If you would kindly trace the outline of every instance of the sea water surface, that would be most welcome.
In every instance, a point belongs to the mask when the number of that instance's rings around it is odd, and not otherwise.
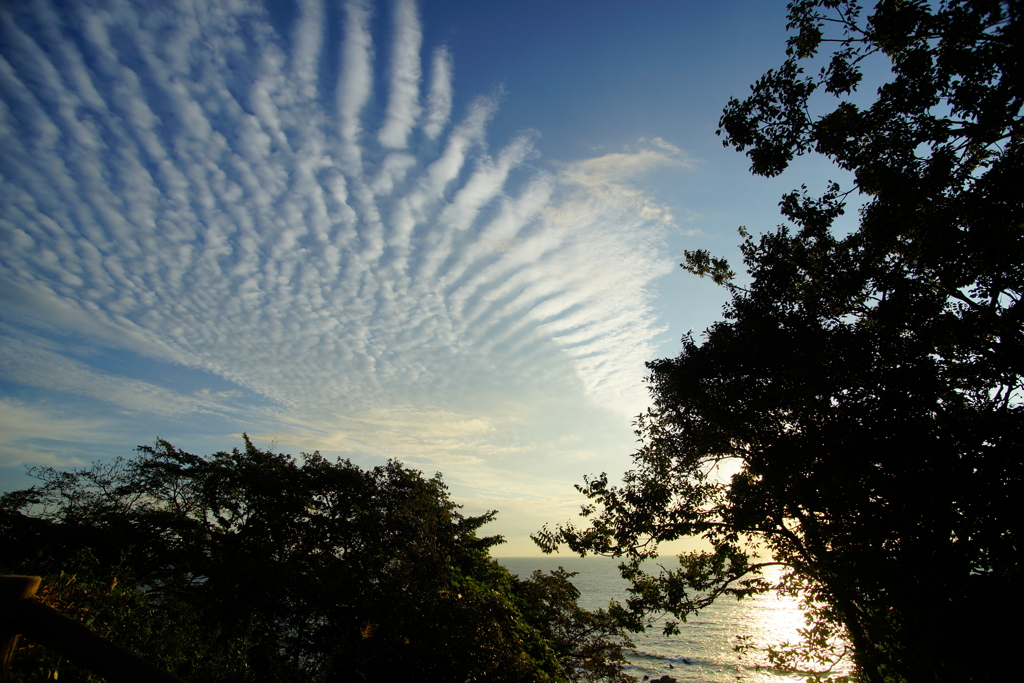
[[[712,683],[744,681],[763,683],[804,682],[809,675],[783,672],[766,667],[765,659],[756,653],[740,656],[734,649],[738,638],[746,636],[757,646],[799,641],[797,629],[805,626],[797,597],[762,595],[737,601],[733,598],[723,598],[680,625],[680,635],[663,636],[660,627],[632,636],[636,650],[627,654],[630,664],[625,672],[641,681],[646,676],[655,679],[667,674],[681,681],[698,681]],[[578,574],[571,580],[580,592],[579,606],[592,610],[607,606],[611,599],[624,600],[628,583],[618,574],[618,560],[601,557],[495,558],[510,571],[524,579],[536,570],[549,571],[562,567]],[[849,664],[835,668],[832,674],[849,673]],[[667,567],[675,558],[664,558]],[[647,570],[656,574],[656,567]]]

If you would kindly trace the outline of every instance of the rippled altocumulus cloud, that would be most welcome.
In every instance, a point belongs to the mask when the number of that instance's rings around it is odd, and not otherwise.
[[[508,386],[578,383],[589,400],[629,412],[642,403],[643,362],[655,355],[652,340],[659,330],[649,304],[651,281],[670,270],[660,242],[673,217],[627,182],[640,170],[685,162],[679,151],[659,139],[631,151],[542,170],[528,132],[491,150],[486,127],[499,102],[480,96],[464,111],[453,111],[453,59],[444,45],[424,45],[416,5],[407,0],[380,9],[359,1],[344,4],[342,37],[332,45],[323,4],[304,0],[292,25],[274,25],[262,5],[238,0],[142,2],[6,2],[0,10],[0,278],[23,316],[154,358],[205,370],[265,397],[289,415],[382,414],[413,403],[447,405]],[[89,370],[67,361],[68,373],[44,372],[61,364],[23,346],[9,347],[7,375],[17,381],[146,409],[125,396],[133,392],[159,403],[161,392],[127,385],[103,394],[103,382],[85,382]],[[370,35],[371,14],[384,10],[392,20],[387,36]],[[180,410],[216,409],[196,398],[164,401]],[[488,426],[458,418],[476,439]]]

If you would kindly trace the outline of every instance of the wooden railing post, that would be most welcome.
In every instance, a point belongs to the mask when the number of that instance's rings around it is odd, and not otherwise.
[[[41,582],[41,578],[37,576],[27,576],[9,575],[0,577],[0,681],[7,682],[11,661],[15,650],[20,631],[16,629],[13,616],[9,608],[20,601],[33,598]]]

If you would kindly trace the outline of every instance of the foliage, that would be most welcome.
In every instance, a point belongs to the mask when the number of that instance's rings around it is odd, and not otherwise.
[[[225,637],[222,629],[204,622],[201,613],[185,603],[157,604],[151,594],[141,589],[125,566],[102,567],[90,551],[84,549],[69,560],[65,569],[44,577],[36,597],[43,604],[70,618],[80,621],[93,632],[193,683],[201,683],[225,680],[243,682],[255,680],[248,669],[245,653],[253,646],[245,632],[235,638]],[[22,636],[12,664],[11,680],[17,683],[58,680],[71,682],[94,683],[103,680],[85,669]],[[278,681],[303,681],[300,671],[277,670]],[[0,574],[11,573],[5,568],[0,568]]]
[[[1024,429],[1021,389],[1024,252],[1021,2],[883,0],[866,19],[852,0],[798,0],[789,4],[791,36],[786,63],[757,81],[746,101],[731,100],[721,120],[726,143],[748,153],[754,174],[776,175],[797,155],[817,151],[852,173],[864,203],[857,231],[840,236],[831,228],[850,195],[833,182],[819,198],[803,190],[784,196],[780,209],[792,225],[755,239],[743,230],[742,253],[751,284],[740,287],[727,263],[703,251],[688,253],[685,269],[726,286],[732,298],[701,344],[687,336],[680,356],[649,363],[653,407],[636,423],[642,444],[620,487],[603,475],[586,480],[588,528],[545,529],[535,537],[548,550],[564,543],[574,550],[624,556],[624,573],[636,583],[628,604],[637,617],[663,609],[685,617],[722,595],[742,596],[769,589],[754,555],[765,549],[787,569],[779,589],[804,591],[812,611],[808,642],[819,652],[843,633],[852,644],[860,676],[871,681],[984,681],[1013,679],[1010,657],[1023,631],[1000,617],[1024,607],[1021,565]],[[639,571],[639,560],[655,554],[658,542],[702,535],[712,550],[682,557],[680,568],[655,577]],[[864,110],[851,101],[865,62],[886,59],[893,75]],[[817,76],[805,75],[802,63],[824,62]]]
[[[577,603],[580,593],[570,581],[574,574],[560,568],[547,574],[536,570],[528,581],[516,581],[513,590],[522,604],[524,616],[528,623],[539,631],[555,652],[559,653],[559,659],[568,678],[572,681],[589,681],[604,680],[631,683],[633,679],[621,673],[626,661],[622,648],[632,648],[633,644],[614,614],[602,609],[592,612],[580,608]]]
[[[562,573],[519,581],[488,557],[488,550],[503,539],[476,535],[495,513],[468,518],[459,513],[439,475],[429,479],[395,461],[366,471],[345,460],[333,463],[315,452],[300,460],[255,448],[246,436],[245,448],[199,458],[159,440],[155,447],[140,447],[136,458],[66,472],[44,467],[31,470],[43,484],[0,497],[0,531],[8,540],[8,570],[65,577],[86,552],[90,572],[54,584],[68,586],[60,605],[90,621],[100,620],[124,644],[188,680],[306,681],[367,681],[406,677],[436,681],[562,681],[621,680],[617,626],[600,615],[580,611],[568,574]],[[227,658],[218,676],[202,658]],[[181,658],[194,649],[202,655],[193,669]],[[168,623],[183,636],[163,639]],[[103,592],[115,577],[124,591]]]

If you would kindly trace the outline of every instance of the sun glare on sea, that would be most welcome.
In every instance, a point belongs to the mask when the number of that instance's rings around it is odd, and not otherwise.
[[[773,647],[780,650],[797,645],[803,640],[799,631],[807,626],[799,597],[770,593],[751,598],[751,603],[746,611],[745,633],[749,635],[748,643],[756,648],[743,657],[751,664],[759,664],[765,667],[760,673],[759,680],[776,682],[783,681],[804,682],[812,672],[821,672],[823,681],[830,675],[849,673],[852,664],[848,657],[841,659],[827,672],[822,670],[829,666],[809,661],[794,662],[799,671],[790,673],[771,668],[768,658],[763,652],[766,647]],[[778,568],[768,568],[765,572],[767,580],[777,580],[782,570]],[[838,643],[838,651],[842,651],[842,643]]]

